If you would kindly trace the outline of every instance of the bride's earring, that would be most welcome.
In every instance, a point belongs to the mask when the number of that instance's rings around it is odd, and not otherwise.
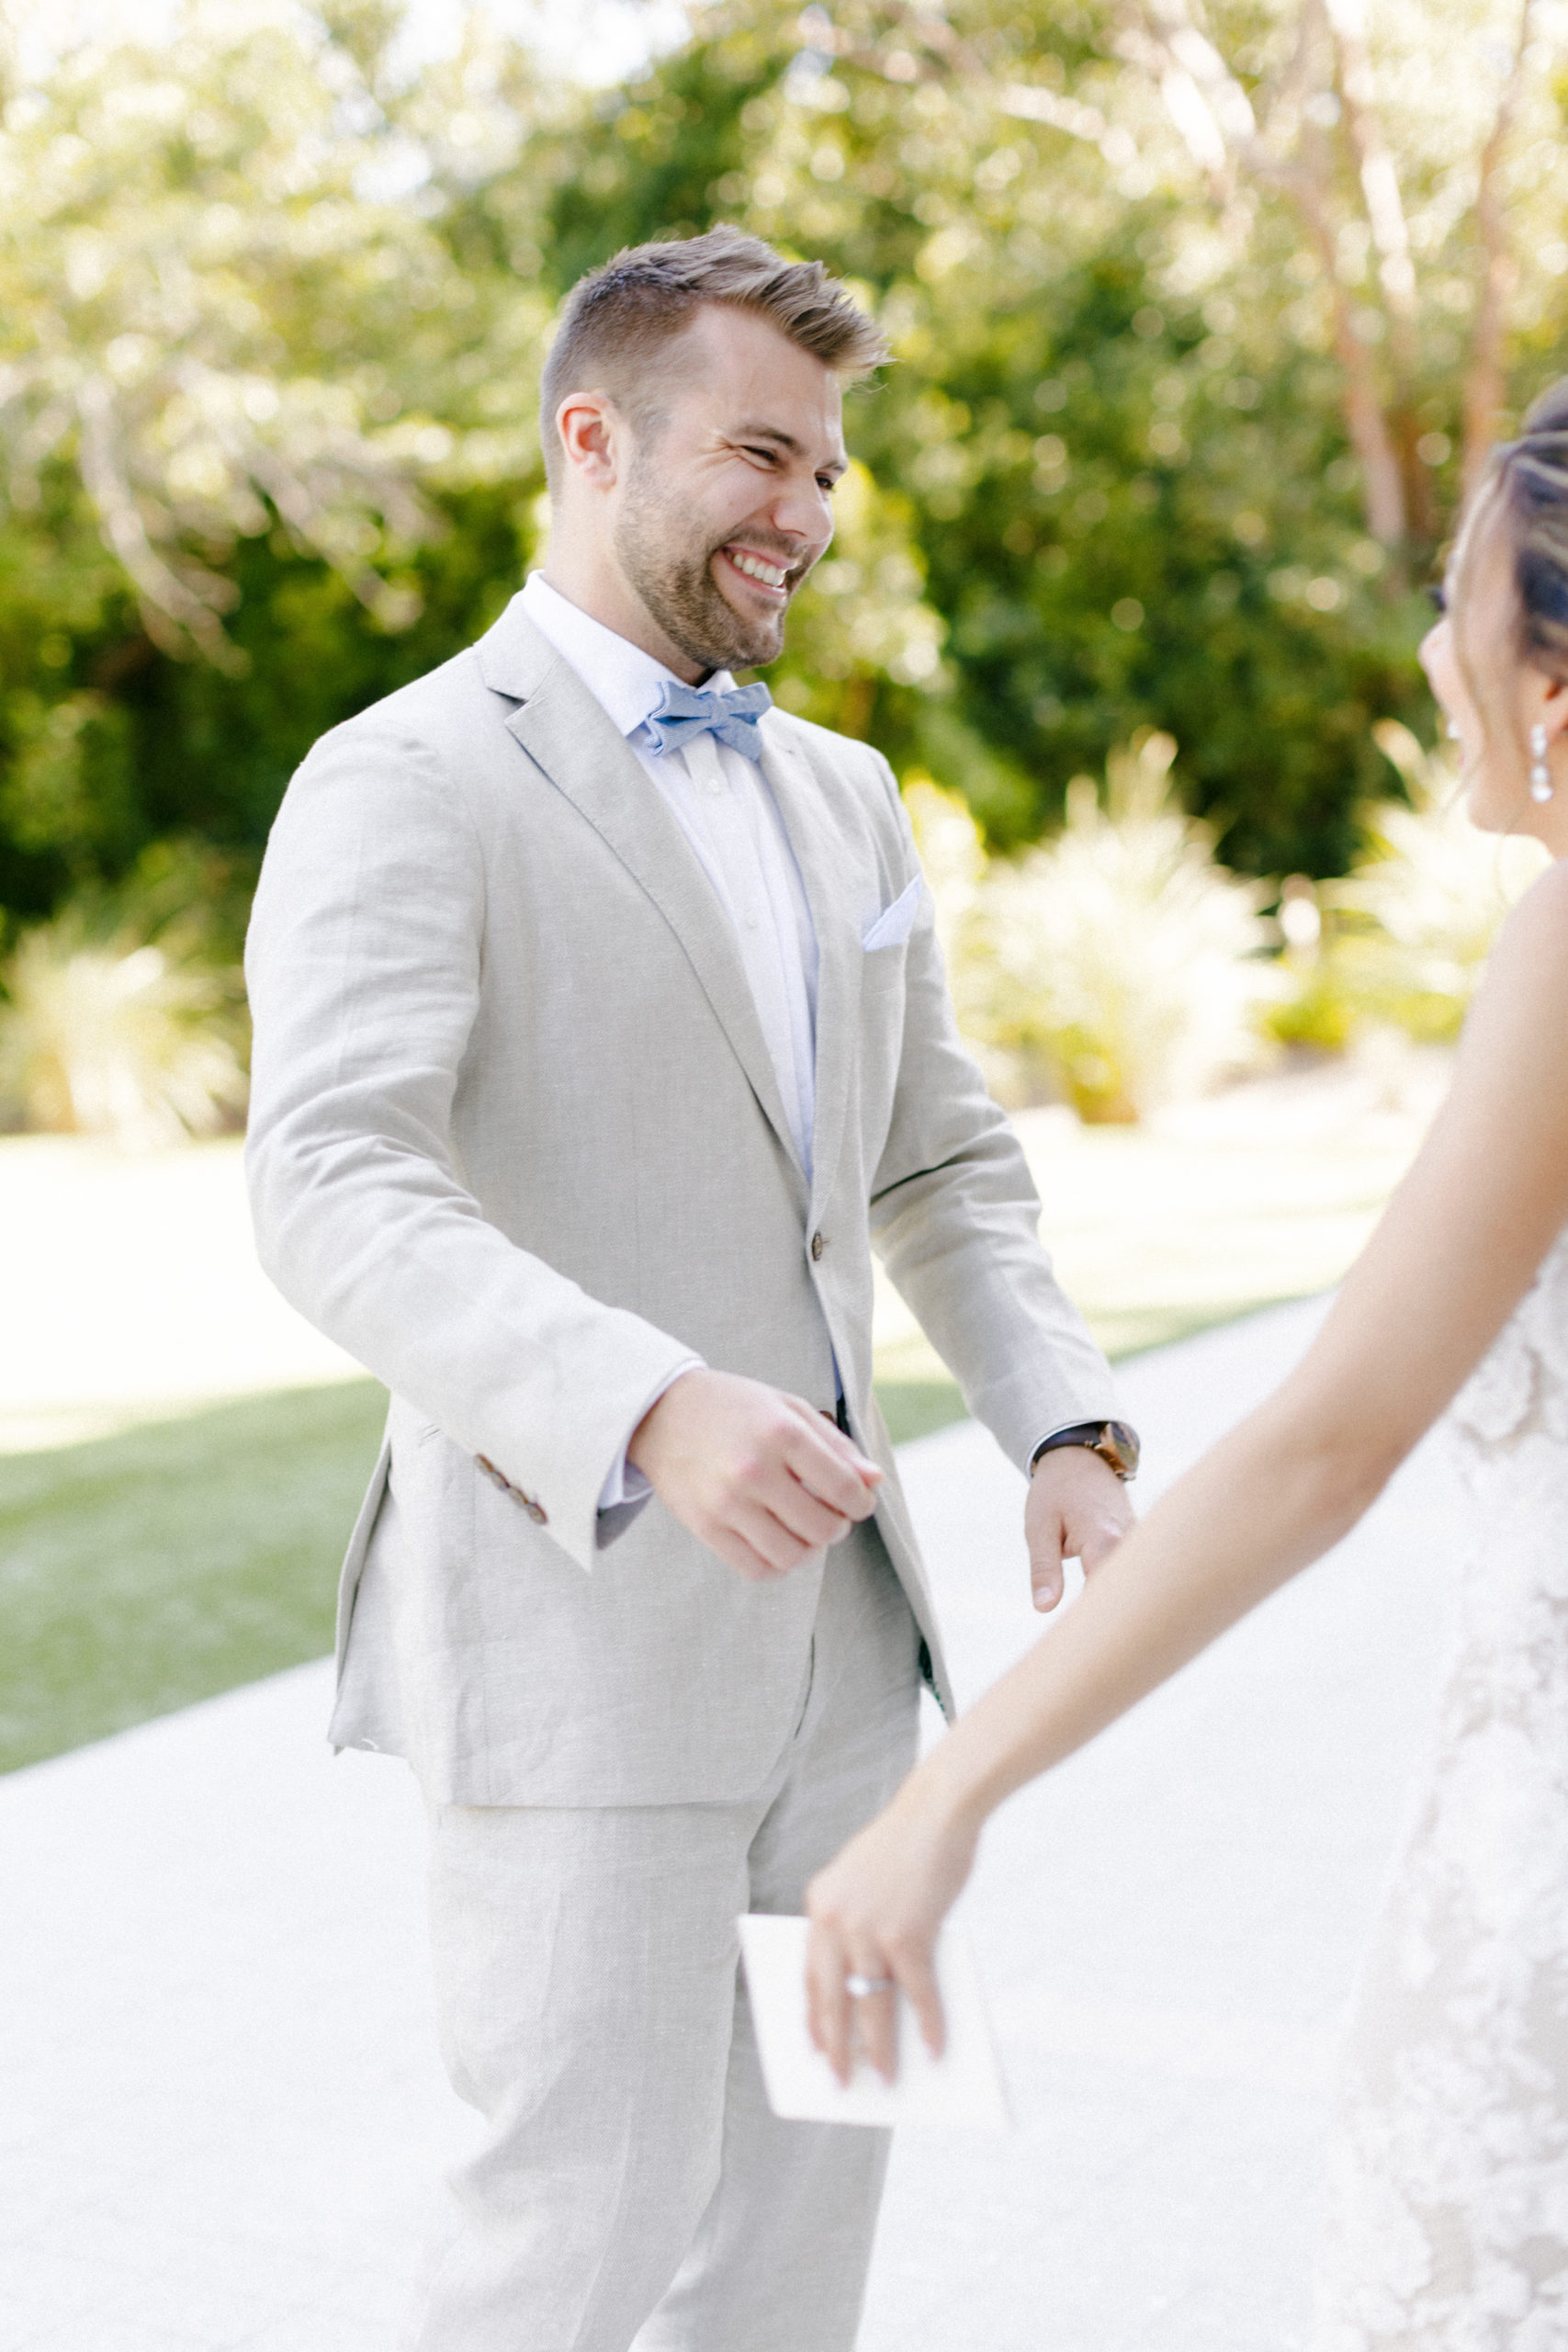
[[[1547,735],[1544,724],[1537,723],[1530,730],[1529,746],[1532,761],[1529,775],[1530,797],[1539,804],[1544,804],[1553,797],[1554,788],[1546,762]]]
[[[1450,718],[1446,723],[1445,730],[1447,738],[1451,741],[1460,741],[1461,738],[1461,731],[1457,722]]]

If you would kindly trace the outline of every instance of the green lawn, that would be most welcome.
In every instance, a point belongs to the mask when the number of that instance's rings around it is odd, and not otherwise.
[[[279,1391],[54,1450],[0,1454],[0,1770],[32,1761],[323,1653],[330,1647],[336,1566],[377,1448],[385,1399],[372,1381]],[[1148,1131],[1079,1130],[1059,1114],[1024,1114],[1019,1123],[1045,1204],[1044,1223],[1062,1278],[1110,1355],[1120,1357],[1335,1283],[1356,1253],[1416,1145],[1426,1111],[1340,1113],[1303,1128],[1301,1101],[1287,1089],[1222,1099],[1179,1124]],[[957,1390],[902,1304],[881,1283],[877,1314],[877,1389],[895,1442],[919,1437],[963,1414]],[[237,1188],[230,1273],[251,1261]],[[195,1154],[172,1164],[166,1183],[202,1170]],[[207,1275],[227,1298],[220,1250]],[[105,1358],[87,1325],[84,1343],[90,1364]],[[134,1166],[122,1182],[146,1189],[152,1179]]]
[[[379,1442],[386,1393],[368,1380],[251,1398],[70,1448],[0,1456],[0,1771],[15,1769],[325,1653],[331,1647],[337,1566]],[[895,1442],[903,1443],[963,1416],[958,1389],[947,1379],[891,1380],[878,1390]]]
[[[73,1447],[0,1457],[0,1770],[12,1770],[325,1653],[332,1645],[336,1569],[379,1442],[386,1393],[368,1380],[251,1398]],[[897,1442],[940,1426],[963,1411],[950,1382],[898,1384],[887,1398]]]
[[[321,1654],[332,1646],[335,1568],[379,1442],[385,1391],[369,1380],[248,1399],[75,1447],[0,1457],[0,1770],[16,1768]]]

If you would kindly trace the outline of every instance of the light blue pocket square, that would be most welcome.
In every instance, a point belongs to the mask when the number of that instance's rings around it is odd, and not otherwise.
[[[918,875],[898,898],[884,910],[863,934],[862,944],[863,951],[869,953],[904,944],[908,937],[920,905],[924,886],[923,877]]]

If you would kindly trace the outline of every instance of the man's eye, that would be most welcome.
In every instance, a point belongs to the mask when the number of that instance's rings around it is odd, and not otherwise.
[[[776,453],[771,449],[750,447],[744,447],[744,454],[772,465],[776,462]]]
[[[838,476],[818,475],[817,479],[818,486],[827,493],[830,493],[837,488]]]

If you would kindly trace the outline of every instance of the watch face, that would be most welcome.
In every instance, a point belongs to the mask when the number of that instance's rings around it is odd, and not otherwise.
[[[1129,1425],[1119,1421],[1109,1421],[1104,1426],[1098,1450],[1123,1479],[1134,1476],[1138,1467],[1141,1449],[1137,1435]]]

